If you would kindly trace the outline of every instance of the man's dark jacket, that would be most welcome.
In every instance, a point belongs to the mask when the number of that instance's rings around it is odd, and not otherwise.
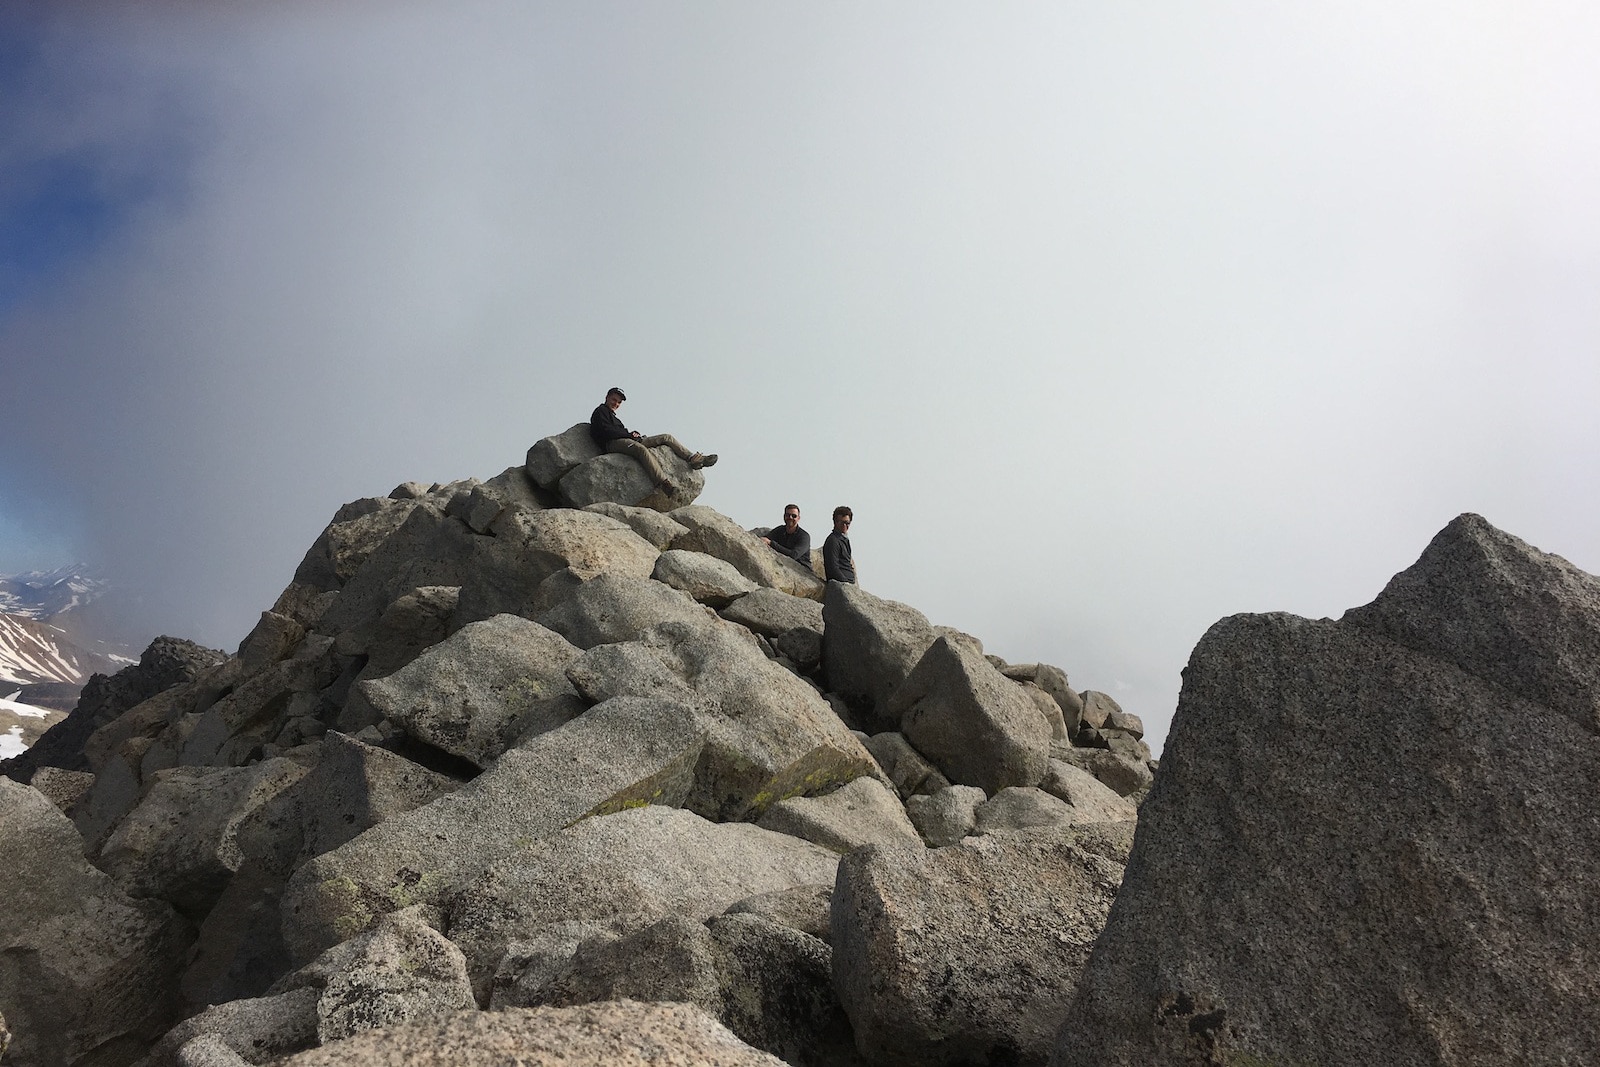
[[[594,410],[590,420],[590,434],[595,443],[603,451],[609,443],[615,440],[629,438],[631,434],[614,411],[607,404],[603,403]]]
[[[770,547],[781,554],[794,559],[809,568],[810,564],[811,540],[810,535],[801,527],[797,527],[791,536],[784,525],[773,528],[766,536],[770,542]]]
[[[828,580],[856,583],[856,576],[849,537],[834,530],[825,540],[823,548],[823,556],[825,573]]]

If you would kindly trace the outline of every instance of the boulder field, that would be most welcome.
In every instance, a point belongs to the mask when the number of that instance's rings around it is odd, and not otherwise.
[[[1163,763],[1152,762],[1138,719],[1049,664],[1010,664],[911,607],[820,578],[696,499],[704,479],[661,452],[677,488],[668,500],[575,427],[530,448],[526,463],[480,483],[414,484],[342,507],[233,656],[162,637],[135,666],[90,684],[78,706],[0,779],[0,1051],[7,1067],[237,1067],[241,1064],[696,1064],[891,1065],[1600,1063],[1593,891],[1600,582],[1468,515],[1457,520],[1373,603],[1336,622],[1253,615],[1223,620],[1196,647]]]

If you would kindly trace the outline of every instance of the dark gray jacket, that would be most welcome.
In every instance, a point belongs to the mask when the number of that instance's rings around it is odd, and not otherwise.
[[[810,535],[801,527],[797,526],[794,535],[790,535],[785,527],[781,525],[772,529],[767,535],[772,549],[799,562],[809,568],[810,564],[811,540]]]
[[[826,539],[822,550],[825,573],[828,580],[855,583],[856,577],[851,546],[848,536],[835,531],[830,533]]]

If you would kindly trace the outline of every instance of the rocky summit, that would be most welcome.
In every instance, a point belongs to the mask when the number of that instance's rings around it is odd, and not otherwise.
[[[237,1067],[241,1064],[791,1064],[797,1067],[1092,1064],[1589,1063],[1596,1057],[1594,867],[1596,580],[1467,515],[1373,603],[1336,622],[1269,616],[1224,619],[1195,649],[1164,762],[1151,761],[1138,718],[1048,663],[1010,664],[918,611],[779,557],[733,520],[697,503],[701,473],[677,469],[669,498],[573,429],[535,444],[524,464],[485,481],[406,486],[341,508],[234,655],[163,637],[136,666],[90,684],[77,708],[0,778],[0,1044],[6,1063],[35,1067]]]

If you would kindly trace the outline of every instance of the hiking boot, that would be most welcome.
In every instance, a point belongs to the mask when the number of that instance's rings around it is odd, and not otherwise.
[[[690,460],[691,468],[698,469],[715,465],[719,458],[717,454],[707,454],[697,453]]]

